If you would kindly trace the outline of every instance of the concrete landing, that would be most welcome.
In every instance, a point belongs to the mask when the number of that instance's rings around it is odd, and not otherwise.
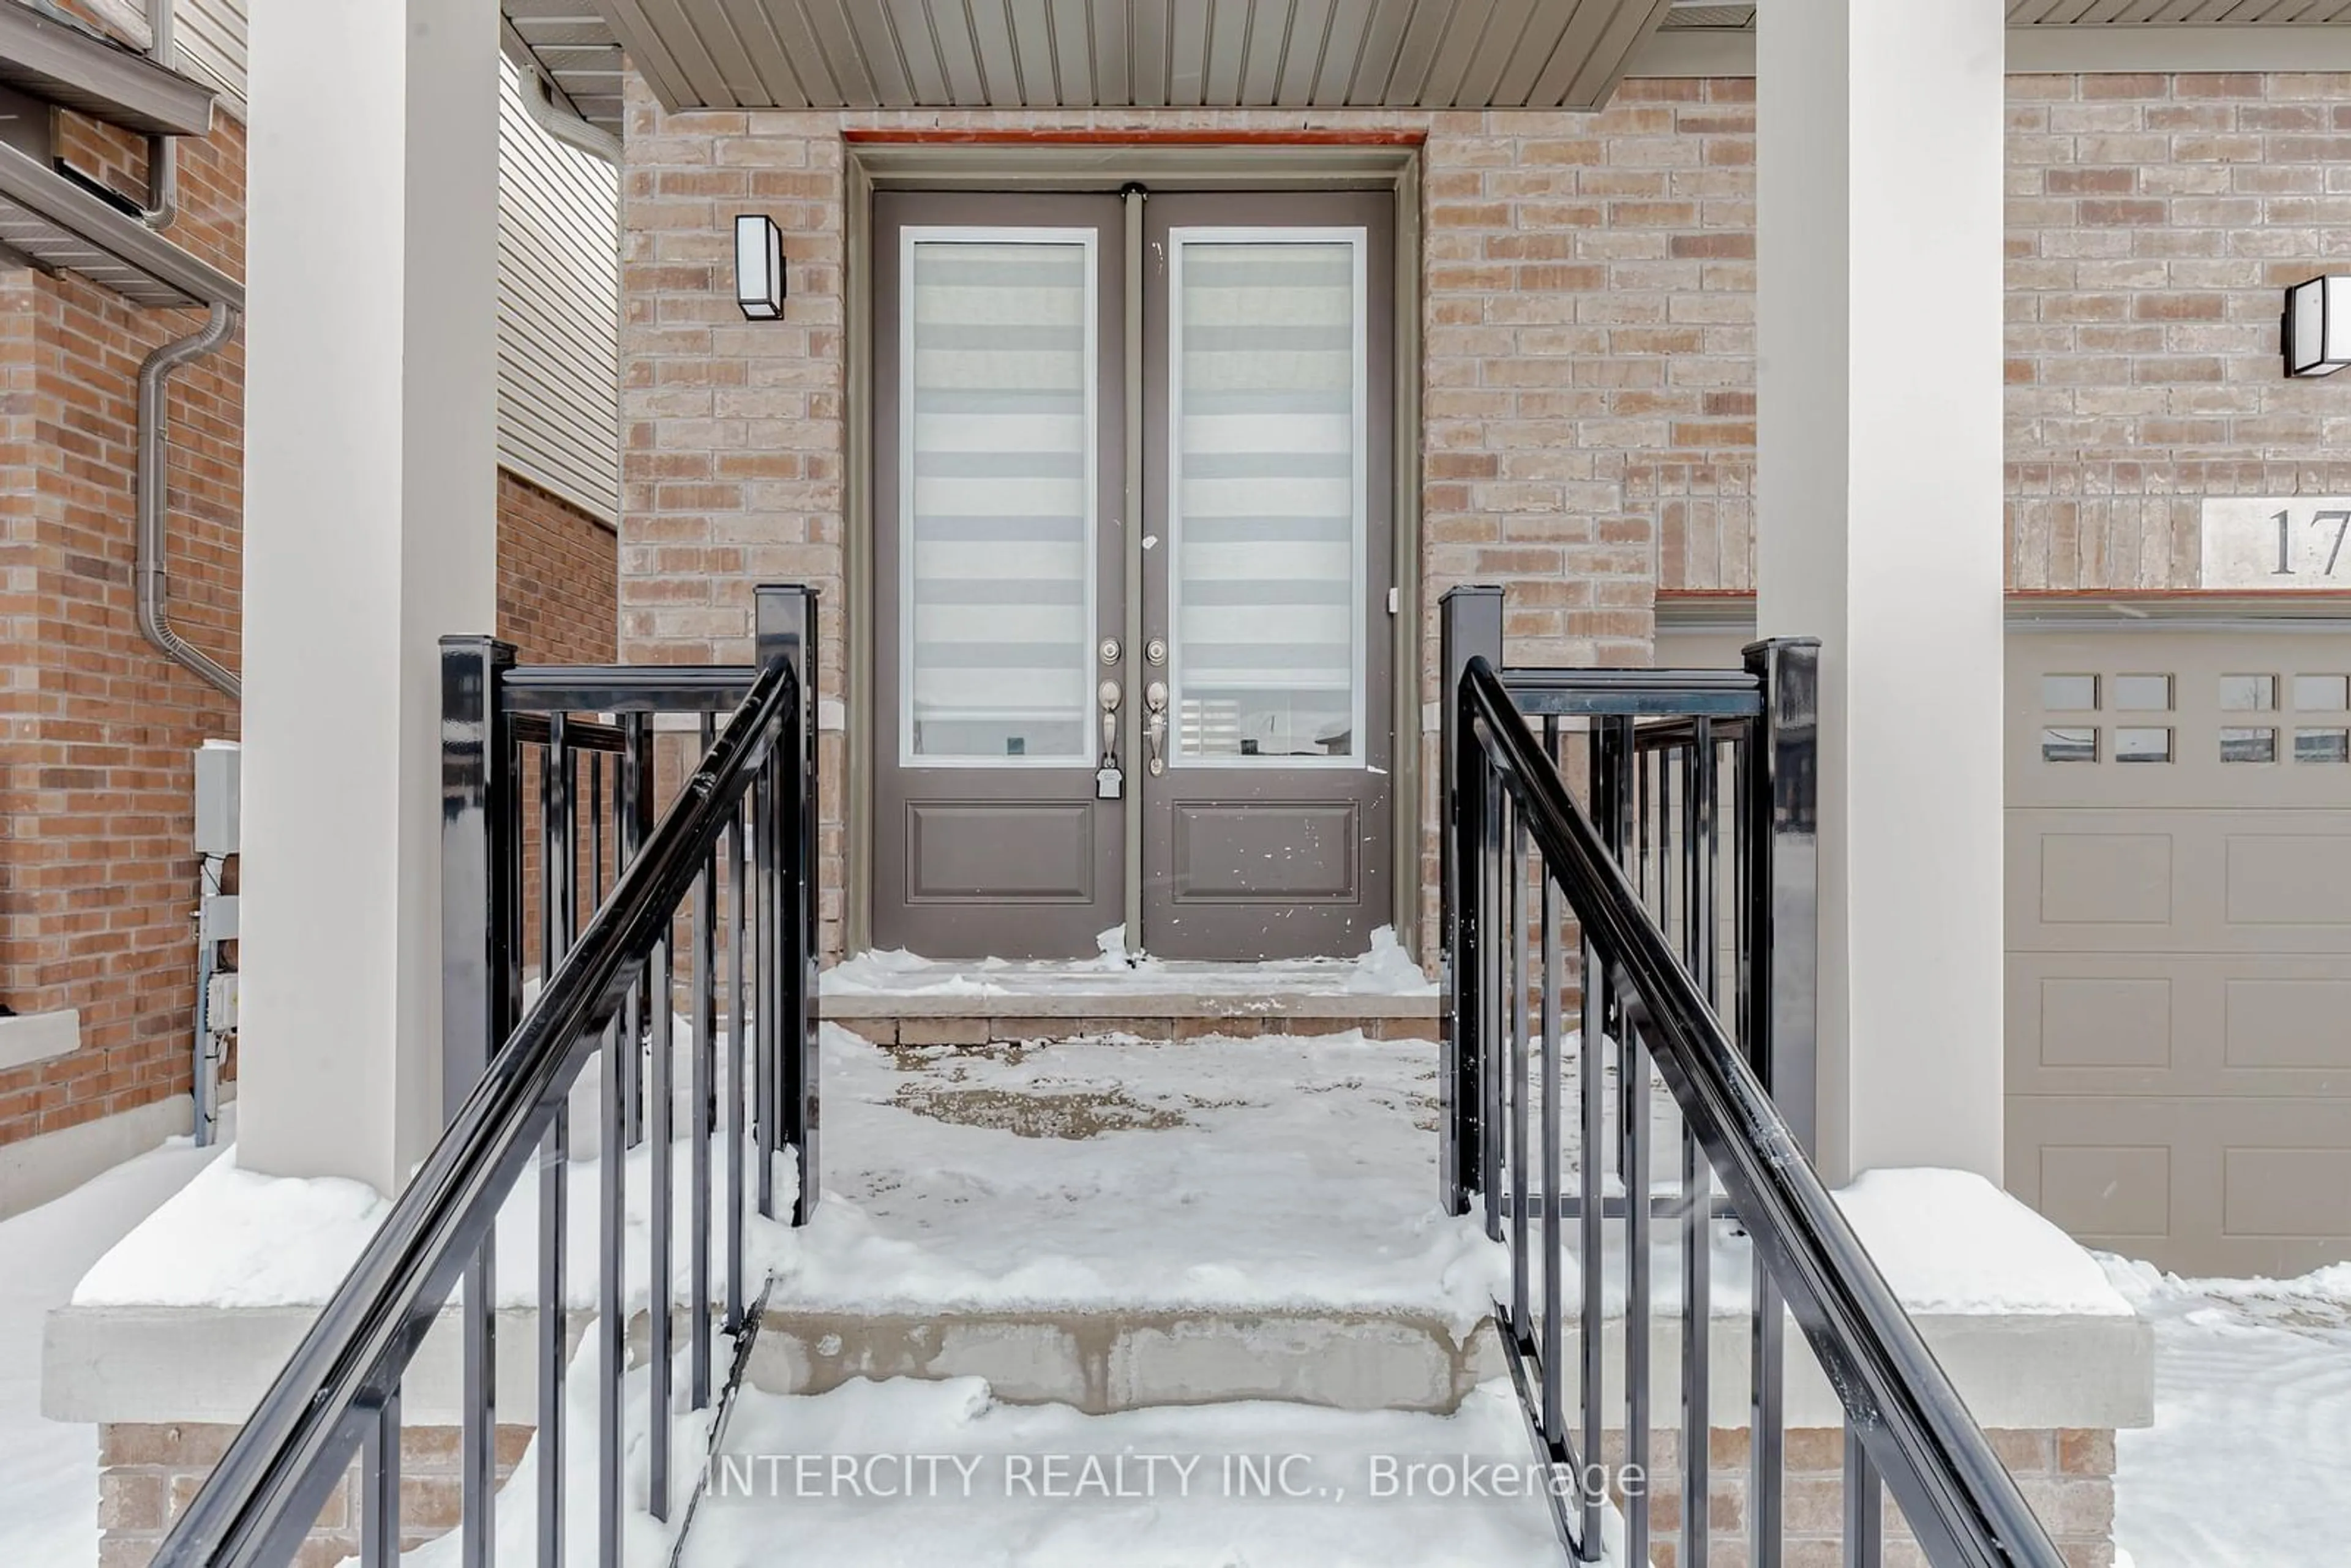
[[[1359,958],[1259,963],[1205,963],[1125,956],[1114,949],[1092,959],[1068,962],[935,961],[887,951],[863,954],[826,972],[820,993],[820,1015],[880,1045],[975,1045],[1116,1036],[1149,1041],[1269,1035],[1322,1037],[1358,1031],[1370,1040],[1436,1040],[1438,992],[1384,931]]]

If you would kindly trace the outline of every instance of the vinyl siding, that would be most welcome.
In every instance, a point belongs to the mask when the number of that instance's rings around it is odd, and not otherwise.
[[[498,445],[503,465],[609,523],[617,517],[618,178],[611,165],[549,137],[528,114],[514,65],[502,61],[499,253]]]
[[[175,0],[174,37],[183,70],[222,92],[221,108],[242,120],[246,117],[246,48],[248,0]]]
[[[498,450],[500,465],[610,524],[617,517],[618,182],[613,167],[548,136],[528,114],[514,65],[502,59],[499,256]],[[183,68],[221,90],[223,110],[241,120],[246,116],[246,0],[178,0],[176,36]]]

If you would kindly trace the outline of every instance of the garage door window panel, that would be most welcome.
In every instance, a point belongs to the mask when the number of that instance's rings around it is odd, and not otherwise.
[[[2299,674],[2294,679],[2294,707],[2304,713],[2325,712],[2339,713],[2351,709],[2351,678],[2341,674]]]
[[[2113,683],[2113,707],[2119,711],[2149,712],[2169,712],[2173,706],[2173,678],[2167,674],[2123,674],[2116,676]]]
[[[2095,674],[2055,674],[2043,675],[2042,683],[2043,708],[2053,713],[2092,712],[2097,711],[2099,678]]]
[[[2224,727],[2220,730],[2220,753],[2221,762],[2234,764],[2267,764],[2276,762],[2276,729],[2265,727]]]
[[[2300,763],[2335,764],[2351,764],[2351,729],[2298,729],[2295,736],[2295,758]]]
[[[2115,730],[2114,758],[2118,764],[2147,763],[2168,764],[2174,758],[2173,731],[2167,727],[2121,727]]]
[[[2220,685],[2220,707],[2226,712],[2273,712],[2277,706],[2277,682],[2275,676],[2267,674],[2223,674]]]
[[[2045,727],[2043,732],[2042,747],[2044,761],[2052,763],[2095,763],[2099,759],[2098,731],[2095,727]]]

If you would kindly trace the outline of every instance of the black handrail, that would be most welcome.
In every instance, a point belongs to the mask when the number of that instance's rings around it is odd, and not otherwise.
[[[779,655],[768,663],[656,829],[453,1116],[446,1130],[157,1553],[158,1568],[260,1568],[290,1561],[362,1441],[374,1436],[381,1412],[396,1404],[400,1378],[459,1278],[487,1239],[499,1209],[563,1104],[570,1081],[602,1040],[725,833],[772,749],[792,744],[803,698],[790,664]]]
[[[1487,659],[1468,659],[1456,695],[1461,789],[1468,790],[1481,761],[1510,799],[1524,831],[1607,970],[1607,983],[1631,994],[1623,1017],[1655,1058],[1686,1122],[1722,1181],[1765,1269],[1773,1277],[1844,1407],[1849,1428],[1886,1479],[1929,1559],[1940,1568],[2063,1568],[2055,1548],[1802,1152],[1793,1132],[1646,910],[1617,859],[1564,784]]]

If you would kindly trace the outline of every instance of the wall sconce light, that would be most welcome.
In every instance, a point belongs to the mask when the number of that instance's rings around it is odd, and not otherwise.
[[[782,318],[786,289],[781,232],[775,223],[765,214],[745,214],[736,217],[736,287],[737,302],[747,320],[775,320]]]
[[[2289,377],[2304,378],[2330,375],[2351,364],[2351,276],[2323,276],[2287,288],[2283,333],[2286,372]]]

